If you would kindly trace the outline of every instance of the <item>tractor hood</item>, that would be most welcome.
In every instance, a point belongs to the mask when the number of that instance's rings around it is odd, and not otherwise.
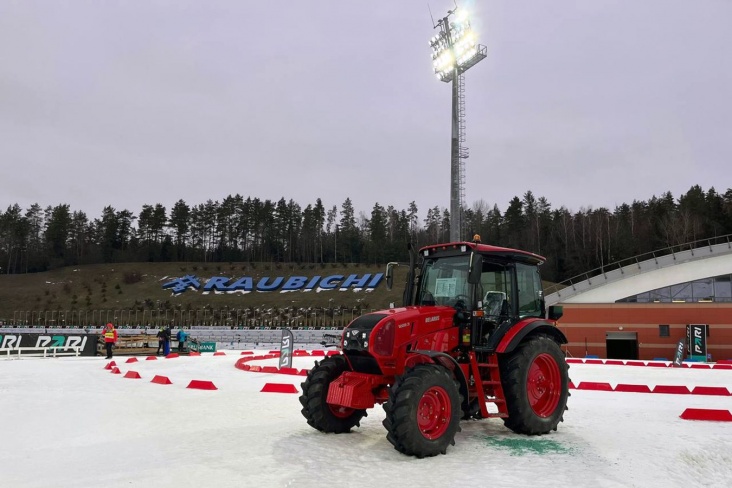
[[[411,349],[428,348],[432,345],[419,343],[421,337],[429,335],[434,336],[434,332],[445,329],[452,328],[454,324],[455,308],[446,306],[409,306],[380,311],[366,314],[356,319],[349,324],[344,331],[342,339],[342,345],[344,350],[369,352],[381,356],[391,356],[396,353],[395,349],[399,349],[411,343]]]

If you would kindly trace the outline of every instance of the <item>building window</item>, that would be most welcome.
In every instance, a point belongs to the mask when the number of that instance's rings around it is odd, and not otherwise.
[[[670,337],[670,326],[668,325],[659,325],[659,336],[662,337]]]

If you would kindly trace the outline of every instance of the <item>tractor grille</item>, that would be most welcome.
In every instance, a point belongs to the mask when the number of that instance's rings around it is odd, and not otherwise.
[[[374,327],[383,319],[388,315],[375,313],[361,316],[353,321],[344,332],[343,339],[343,349],[355,371],[370,374],[382,374],[378,363],[369,352],[369,342],[370,335]]]

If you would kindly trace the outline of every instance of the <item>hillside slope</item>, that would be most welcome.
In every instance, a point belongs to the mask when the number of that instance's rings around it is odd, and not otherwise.
[[[44,273],[0,275],[0,322],[52,325],[90,325],[113,319],[119,323],[158,324],[168,322],[187,322],[226,323],[259,313],[261,318],[265,310],[288,317],[301,316],[310,308],[309,317],[318,308],[323,315],[323,310],[369,310],[385,308],[392,302],[399,303],[406,270],[402,268],[397,269],[394,289],[388,292],[384,278],[371,290],[339,289],[338,285],[352,275],[362,278],[369,274],[369,282],[385,271],[384,266],[352,264],[212,263],[119,263],[62,268]],[[229,278],[229,285],[242,278],[250,278],[254,289],[247,293],[204,292],[205,283],[213,277]],[[257,284],[262,277],[269,277],[266,283],[271,284],[276,277],[281,277],[284,285],[290,277],[304,277],[307,283],[316,283],[310,291],[294,290],[256,291]],[[162,285],[188,275],[196,277],[201,285],[197,291],[189,289],[177,295]],[[324,277],[342,275],[343,280],[334,279],[329,282],[336,289],[317,289]]]

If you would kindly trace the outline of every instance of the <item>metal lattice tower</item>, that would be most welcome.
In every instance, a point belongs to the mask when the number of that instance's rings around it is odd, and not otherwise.
[[[464,235],[463,215],[465,207],[465,182],[466,178],[465,161],[469,156],[469,150],[466,144],[465,100],[465,78],[463,74],[458,75],[458,131],[459,135],[458,140],[458,191],[459,201],[458,199],[459,211],[458,220],[457,224],[460,236]]]

